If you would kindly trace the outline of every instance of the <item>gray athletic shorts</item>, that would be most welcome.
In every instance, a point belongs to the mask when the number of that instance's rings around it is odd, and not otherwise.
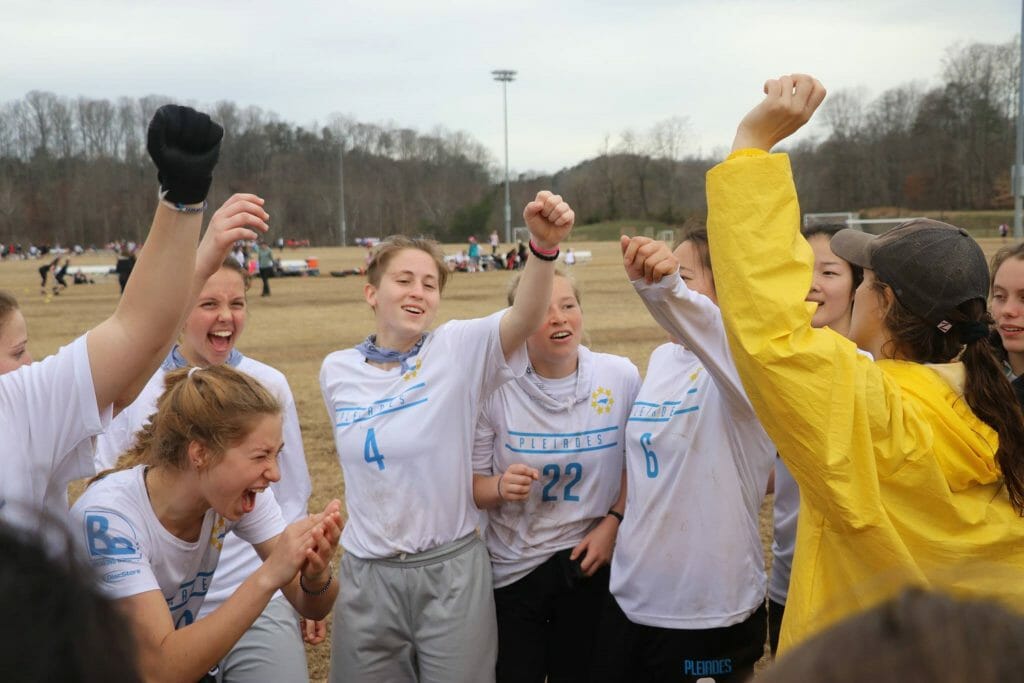
[[[453,542],[425,552],[382,559],[365,560],[346,553],[341,560],[339,593],[334,608],[330,683],[370,682],[486,683],[494,680],[497,649],[497,631],[490,561],[485,545],[475,533]]]
[[[271,600],[261,614],[219,665],[218,682],[227,683],[300,683],[309,681],[305,649],[299,626],[299,615],[285,597],[280,596]]]

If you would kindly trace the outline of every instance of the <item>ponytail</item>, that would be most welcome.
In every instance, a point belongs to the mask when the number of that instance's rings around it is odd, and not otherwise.
[[[196,441],[202,444],[212,456],[211,464],[215,463],[228,448],[242,441],[252,431],[255,421],[261,416],[281,414],[281,406],[275,397],[255,379],[228,366],[220,365],[206,368],[178,369],[165,376],[165,390],[157,402],[156,411],[136,434],[133,444],[118,460],[114,468],[100,473],[88,483],[95,482],[112,472],[143,464],[182,470],[187,469],[187,450],[190,442]]]

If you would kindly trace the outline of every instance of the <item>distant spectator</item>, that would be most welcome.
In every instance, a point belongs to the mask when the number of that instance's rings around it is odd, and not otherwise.
[[[41,278],[41,294],[45,294],[49,273],[55,270],[59,261],[59,257],[37,269]]]
[[[263,283],[263,288],[261,296],[266,297],[271,295],[269,280],[274,274],[274,260],[273,253],[269,245],[265,242],[260,241],[257,251],[257,255],[259,270],[259,274]]]
[[[998,228],[1000,237],[1004,240],[1008,237],[1008,225],[1005,223],[1001,223]]]
[[[115,271],[118,276],[121,294],[123,294],[127,283],[135,264],[136,258],[127,245],[121,248],[121,252],[115,267]]]
[[[56,296],[61,291],[67,288],[66,276],[70,263],[70,259],[66,259],[59,269],[55,270],[54,275],[55,282],[53,288],[53,292]]]
[[[479,245],[475,236],[470,236],[468,242],[468,272],[476,272],[479,270],[480,260],[480,250]]]
[[[576,262],[576,257],[572,249],[568,248],[565,255],[565,264],[570,267],[574,266]]]
[[[498,234],[496,230],[492,230],[489,239],[490,246],[492,250],[492,256],[496,256],[498,252],[499,244],[500,244]]]
[[[526,246],[519,240],[517,250],[516,269],[521,269],[525,266],[528,255],[527,254]]]

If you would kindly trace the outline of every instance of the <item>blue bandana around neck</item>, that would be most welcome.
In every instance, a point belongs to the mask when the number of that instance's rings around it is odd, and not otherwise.
[[[427,337],[425,332],[422,337],[406,352],[401,352],[391,349],[381,349],[376,346],[376,335],[372,334],[355,347],[363,355],[366,360],[383,363],[399,362],[402,373],[408,372],[411,368],[407,361],[419,353]]]
[[[161,364],[161,369],[168,372],[177,369],[191,367],[191,363],[180,353],[180,346],[176,344]],[[228,358],[225,363],[234,368],[238,366],[244,357],[238,350],[233,348],[230,353]]]

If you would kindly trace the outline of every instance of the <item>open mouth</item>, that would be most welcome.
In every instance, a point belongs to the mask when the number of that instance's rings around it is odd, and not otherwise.
[[[402,306],[402,310],[408,313],[415,315],[422,315],[425,311],[420,307],[409,305],[405,306]]]
[[[1000,325],[999,328],[1000,333],[1011,335],[1015,335],[1024,332],[1024,328],[1010,325]]]
[[[565,340],[571,337],[572,333],[567,330],[560,330],[550,335],[550,339],[557,341]]]
[[[221,352],[225,352],[231,349],[233,342],[233,332],[225,330],[208,333],[207,338],[212,348],[216,351]]]
[[[267,487],[254,487],[245,490],[242,497],[242,504],[243,514],[247,514],[253,510],[255,506],[256,498],[257,494],[263,492]]]

